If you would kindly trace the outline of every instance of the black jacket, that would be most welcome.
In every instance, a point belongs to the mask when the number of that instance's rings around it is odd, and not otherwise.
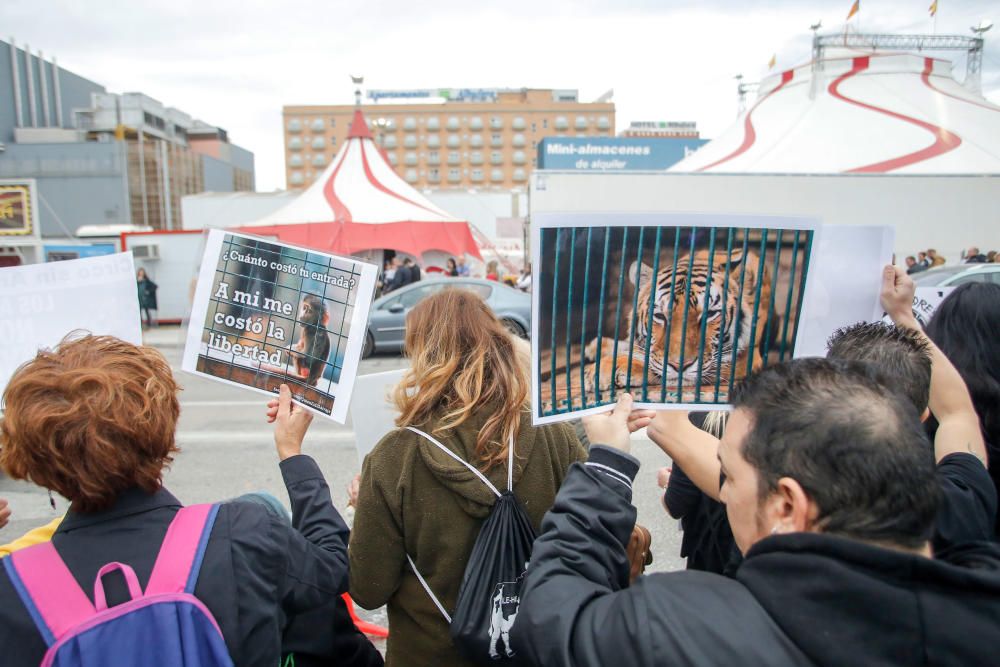
[[[920,664],[949,665],[991,664],[995,661],[1000,613],[1000,556],[993,545],[977,546],[945,563],[832,536],[807,533],[771,536],[751,548],[735,579],[691,571],[644,575],[629,588],[625,549],[635,518],[630,485],[639,467],[636,459],[599,445],[591,449],[589,462],[572,466],[534,547],[512,636],[515,649],[533,664],[549,667],[604,665],[904,665]]]
[[[257,503],[237,502],[221,504],[205,554],[195,594],[210,610],[219,625],[235,664],[274,667],[279,662],[282,629],[286,618],[318,606],[347,590],[347,527],[332,504],[329,490],[317,465],[310,457],[299,455],[281,462],[281,471],[291,501],[295,528]],[[164,488],[150,495],[136,488],[122,494],[110,510],[89,514],[68,513],[51,540],[84,591],[92,598],[96,573],[105,563],[117,561],[132,565],[143,588],[148,581],[157,552],[171,520],[182,504]],[[2,664],[9,667],[37,666],[47,648],[6,574],[0,576],[0,644],[3,648]],[[109,607],[128,598],[123,578],[110,574],[104,581]]]
[[[687,569],[705,571],[720,574],[727,573],[727,567],[731,561],[739,562],[738,554],[724,505],[705,494],[694,484],[679,465],[675,461],[663,502],[671,516],[681,521],[683,533],[680,556],[686,558]]]

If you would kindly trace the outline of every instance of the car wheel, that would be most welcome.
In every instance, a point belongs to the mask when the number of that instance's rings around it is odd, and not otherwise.
[[[525,329],[517,322],[511,319],[503,318],[502,323],[508,331],[521,338],[528,338]]]
[[[365,359],[371,357],[374,352],[375,348],[374,337],[370,331],[366,333],[365,341],[362,352],[362,358]]]

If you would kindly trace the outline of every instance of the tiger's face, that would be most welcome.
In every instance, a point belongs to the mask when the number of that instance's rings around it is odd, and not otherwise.
[[[699,349],[704,339],[704,351],[701,364],[701,380],[703,384],[714,383],[719,376],[727,377],[732,361],[734,346],[737,351],[737,359],[745,363],[746,352],[750,346],[753,306],[759,263],[754,255],[747,253],[746,267],[742,251],[733,252],[727,264],[726,251],[716,252],[710,261],[708,250],[695,252],[692,260],[687,254],[678,259],[675,272],[672,262],[654,277],[652,269],[644,264],[639,266],[639,293],[637,306],[635,339],[637,346],[649,352],[649,370],[673,384],[682,377],[685,384],[697,383],[699,368]],[[628,275],[634,286],[637,282],[636,273],[637,263],[633,263]],[[742,299],[740,295],[741,274],[743,278]]]

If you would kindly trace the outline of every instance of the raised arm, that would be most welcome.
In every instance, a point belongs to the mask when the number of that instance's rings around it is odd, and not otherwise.
[[[883,271],[880,299],[882,307],[896,325],[916,331],[927,343],[931,353],[932,365],[929,406],[939,425],[934,442],[935,456],[938,463],[951,453],[972,453],[985,465],[987,461],[987,454],[978,417],[967,388],[960,374],[944,353],[924,333],[912,312],[915,285],[910,277],[900,267],[886,266]]]
[[[702,491],[715,500],[719,500],[720,465],[717,456],[719,440],[710,434],[700,429],[690,422],[687,412],[670,410],[658,412],[647,428],[647,436],[678,465],[682,468],[690,480]]]

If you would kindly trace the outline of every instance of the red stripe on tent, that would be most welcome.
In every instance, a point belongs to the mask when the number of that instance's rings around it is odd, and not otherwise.
[[[925,58],[925,68],[922,74],[922,80],[926,86],[938,93],[965,103],[981,107],[988,110],[1000,112],[1000,107],[984,104],[955,95],[947,92],[935,86],[930,79],[930,77],[933,67],[933,58]]]
[[[331,207],[333,212],[335,221],[348,223],[352,221],[351,213],[344,203],[338,198],[334,191],[333,186],[338,172],[345,161],[351,148],[351,142],[348,140],[348,145],[344,148],[340,161],[331,173],[329,178],[323,187],[323,193]]]
[[[744,118],[744,124],[745,134],[743,142],[737,149],[728,155],[710,164],[695,170],[701,172],[733,159],[747,151],[755,142],[756,138],[756,134],[752,122],[751,117],[753,113],[764,101],[777,92],[794,78],[794,70],[789,70],[782,73],[782,82],[763,98],[757,101]]]
[[[320,221],[309,223],[285,224],[265,226],[246,226],[235,230],[260,236],[272,236],[283,242],[329,252],[347,255],[370,249],[390,249],[418,256],[429,250],[440,250],[456,256],[464,254],[483,260],[467,222],[434,222],[406,220],[392,223],[380,223],[338,222]]]
[[[363,141],[360,145],[361,149],[362,163],[365,174],[371,184],[378,190],[395,198],[426,211],[440,217],[440,213],[428,208],[401,195],[381,184],[375,177],[371,169],[367,159]]]
[[[887,160],[848,170],[844,173],[884,173],[939,156],[957,148],[963,142],[959,136],[939,126],[844,96],[838,90],[840,84],[846,80],[867,69],[870,63],[869,57],[853,58],[852,69],[832,82],[828,89],[832,96],[845,102],[898,119],[926,130],[935,137],[934,143],[924,149]],[[925,65],[925,72],[929,71]]]

